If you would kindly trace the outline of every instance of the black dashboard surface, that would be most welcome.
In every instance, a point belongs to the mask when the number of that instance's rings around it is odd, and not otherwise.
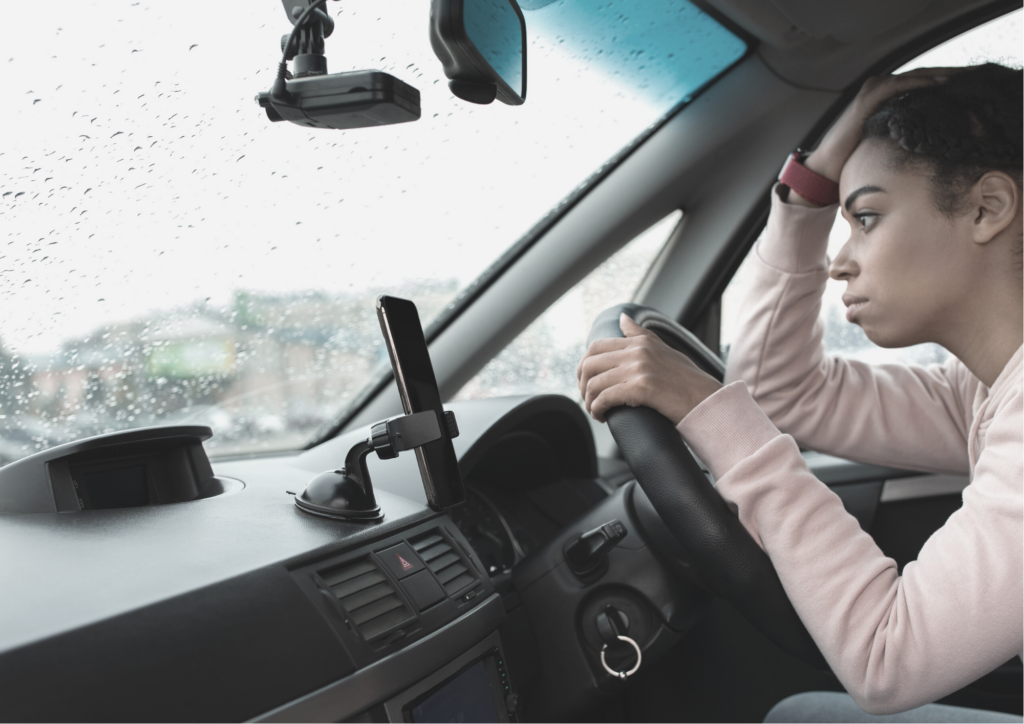
[[[346,675],[353,668],[321,614],[289,579],[289,571],[311,560],[326,557],[440,516],[427,508],[414,455],[386,461],[370,458],[369,467],[385,520],[369,525],[340,523],[307,515],[296,509],[291,498],[317,473],[339,467],[350,445],[368,433],[361,429],[296,455],[213,462],[216,475],[244,481],[245,488],[231,495],[171,505],[66,513],[0,515],[0,643],[0,699],[26,707],[4,707],[1,718],[37,718],[42,711],[54,718],[85,718],[85,712],[107,712],[108,718],[209,719],[253,717]],[[462,470],[470,473],[505,432],[533,423],[570,433],[566,455],[581,472],[597,473],[591,434],[579,407],[563,396],[539,396],[451,404],[463,434],[454,441]],[[50,692],[49,708],[31,709],[36,692]],[[110,697],[118,697],[124,707],[111,709]]]

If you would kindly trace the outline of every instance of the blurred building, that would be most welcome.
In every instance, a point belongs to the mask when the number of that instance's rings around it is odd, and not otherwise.
[[[134,320],[102,326],[81,338],[67,340],[54,354],[22,358],[0,349],[0,464],[60,442],[122,429],[161,424],[205,424],[214,429],[214,438],[207,444],[213,452],[249,451],[254,446],[270,449],[293,448],[306,443],[320,426],[335,418],[374,375],[387,372],[387,357],[376,316],[374,295],[331,295],[321,292],[275,295],[238,291],[227,308],[212,308],[204,304],[142,316]],[[398,293],[416,300],[423,319],[432,319],[454,296],[458,286],[453,282],[410,284]]]

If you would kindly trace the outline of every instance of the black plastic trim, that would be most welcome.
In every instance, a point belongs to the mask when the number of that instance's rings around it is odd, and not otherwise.
[[[404,542],[414,549],[413,541],[432,533],[439,535],[454,548],[453,541],[459,541],[459,553],[467,548],[458,529],[448,518],[441,516],[393,535],[330,557],[320,557],[313,561],[306,561],[291,569],[292,577],[321,613],[358,667],[364,667],[395,653],[424,638],[451,622],[494,592],[490,579],[480,573],[481,567],[474,554],[464,561],[471,569],[475,581],[453,595],[446,595],[442,601],[419,613],[402,581],[381,558],[380,553]],[[403,604],[403,615],[379,629],[368,629],[343,609],[323,575],[326,571],[372,559],[374,565],[387,580],[394,594]],[[410,559],[415,563],[417,554],[409,552]]]
[[[356,667],[282,566],[272,566],[17,649],[0,655],[0,721],[231,721],[250,717],[284,700],[295,698],[349,674]],[[67,597],[67,607],[75,606],[73,591]]]
[[[445,75],[450,79],[449,87],[455,95],[471,102],[489,102],[485,98],[495,99],[486,89],[490,86],[501,101],[509,105],[520,105],[525,102],[527,87],[527,57],[528,45],[525,19],[519,4],[513,1],[508,2],[518,19],[521,36],[521,67],[522,81],[518,90],[512,88],[502,75],[487,60],[471,39],[465,26],[464,3],[460,0],[433,0],[431,7],[430,40],[436,56],[442,63]],[[455,91],[457,87],[465,83],[472,92],[467,96]]]
[[[475,663],[483,661],[488,669],[488,674],[492,682],[503,686],[505,691],[497,690],[491,691],[499,721],[506,722],[511,721],[507,705],[507,697],[515,693],[506,668],[500,635],[497,631],[447,665],[385,703],[384,708],[390,721],[412,721],[412,710]]]
[[[201,442],[213,436],[209,426],[187,426],[146,427],[93,436],[52,447],[15,461],[0,470],[0,513],[25,513],[76,512],[92,507],[86,485],[79,489],[75,479],[76,471],[80,473],[109,471],[122,466],[150,467],[145,471],[148,505],[196,500],[217,493],[211,465]],[[104,508],[123,507],[118,504],[94,506]],[[220,492],[234,486],[221,484]]]
[[[344,720],[403,691],[461,655],[498,628],[504,618],[505,612],[499,594],[492,594],[469,612],[430,635],[383,659],[299,699],[258,716],[252,721],[267,722],[317,721],[330,722]]]

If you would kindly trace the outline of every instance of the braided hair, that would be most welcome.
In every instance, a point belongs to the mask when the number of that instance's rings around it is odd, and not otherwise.
[[[880,139],[892,145],[895,167],[924,166],[931,177],[934,204],[943,214],[951,218],[964,213],[967,193],[982,175],[993,170],[1005,172],[1022,188],[1022,71],[990,63],[963,69],[950,75],[945,83],[917,88],[888,100],[865,122],[862,139]]]

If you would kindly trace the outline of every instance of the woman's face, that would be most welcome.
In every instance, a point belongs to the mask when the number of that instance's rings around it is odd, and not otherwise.
[[[969,214],[950,220],[935,207],[930,194],[930,182],[923,169],[895,170],[888,161],[888,147],[877,140],[863,141],[843,168],[840,180],[841,211],[851,225],[851,235],[829,267],[832,278],[848,282],[843,300],[847,307],[847,319],[861,326],[870,340],[883,347],[900,347],[931,341],[943,343],[944,332],[957,315],[975,277],[973,272],[978,262],[970,234]]]

